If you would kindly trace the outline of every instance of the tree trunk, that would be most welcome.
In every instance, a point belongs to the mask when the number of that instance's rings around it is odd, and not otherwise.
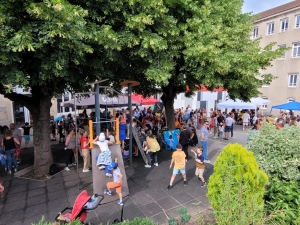
[[[34,155],[34,177],[45,177],[49,172],[50,165],[53,163],[53,159],[52,155],[50,139],[50,124],[49,122],[50,118],[51,96],[39,96],[39,103],[36,102],[35,105],[30,112],[31,112],[33,120],[33,133]]]
[[[175,128],[175,124],[174,107],[174,101],[176,94],[177,93],[174,93],[172,88],[163,88],[163,94],[161,98],[164,104],[166,117],[167,126],[168,130],[174,130]]]

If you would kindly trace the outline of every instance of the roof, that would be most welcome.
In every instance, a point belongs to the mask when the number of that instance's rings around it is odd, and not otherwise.
[[[259,19],[260,19],[271,16],[272,15],[280,13],[297,7],[300,7],[300,0],[295,0],[293,1],[280,6],[264,11],[258,14],[259,15]]]

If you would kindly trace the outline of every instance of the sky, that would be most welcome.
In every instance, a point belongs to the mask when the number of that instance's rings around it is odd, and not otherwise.
[[[253,12],[254,14],[270,9],[284,4],[293,1],[291,0],[244,0],[243,10],[244,14],[246,12]]]

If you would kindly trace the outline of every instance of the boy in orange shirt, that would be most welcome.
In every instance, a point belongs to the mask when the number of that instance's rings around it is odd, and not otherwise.
[[[176,151],[172,153],[172,158],[170,166],[170,170],[171,169],[174,162],[173,174],[171,178],[170,183],[167,188],[167,190],[171,189],[172,187],[173,182],[176,176],[179,172],[179,170],[182,175],[184,180],[184,186],[188,185],[187,184],[186,177],[186,173],[185,169],[186,159],[185,160],[186,155],[185,154],[182,150],[182,146],[181,144],[177,144],[176,147]]]

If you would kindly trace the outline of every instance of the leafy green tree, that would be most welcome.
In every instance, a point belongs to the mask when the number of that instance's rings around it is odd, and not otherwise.
[[[261,48],[258,40],[251,41],[250,37],[253,26],[253,15],[241,13],[243,0],[212,1],[208,0],[161,0],[145,1],[139,0],[115,1],[109,5],[100,0],[101,4],[91,5],[95,1],[90,0],[85,3],[91,6],[96,11],[102,9],[105,14],[102,18],[116,34],[118,41],[123,45],[118,54],[118,62],[123,62],[123,68],[116,76],[120,79],[126,78],[140,81],[141,85],[135,88],[136,92],[147,95],[159,92],[163,93],[161,98],[165,105],[169,128],[174,128],[174,115],[173,111],[174,99],[178,93],[185,92],[187,96],[191,96],[195,90],[200,89],[202,83],[210,90],[221,87],[227,90],[231,98],[238,98],[246,100],[258,95],[258,89],[264,83],[269,83],[273,77],[269,74],[260,76],[259,71],[271,65],[271,61],[280,55],[280,50],[271,51],[273,44]]]
[[[19,0],[0,1],[0,24],[1,28],[0,35],[0,93],[11,100],[21,103],[29,109],[33,119],[34,163],[34,172],[36,177],[45,176],[49,171],[49,167],[53,160],[51,152],[49,120],[50,116],[51,98],[66,91],[77,92],[87,89],[86,82],[90,82],[103,76],[103,65],[106,58],[101,56],[105,52],[104,48],[100,49],[94,50],[92,46],[101,46],[99,39],[106,39],[108,44],[110,38],[105,37],[110,35],[103,29],[87,21],[88,11],[79,6],[70,4],[69,2],[62,0],[51,0],[39,1],[29,0],[27,1]],[[24,95],[13,92],[11,88],[17,86],[23,88],[31,93],[30,95]]]

